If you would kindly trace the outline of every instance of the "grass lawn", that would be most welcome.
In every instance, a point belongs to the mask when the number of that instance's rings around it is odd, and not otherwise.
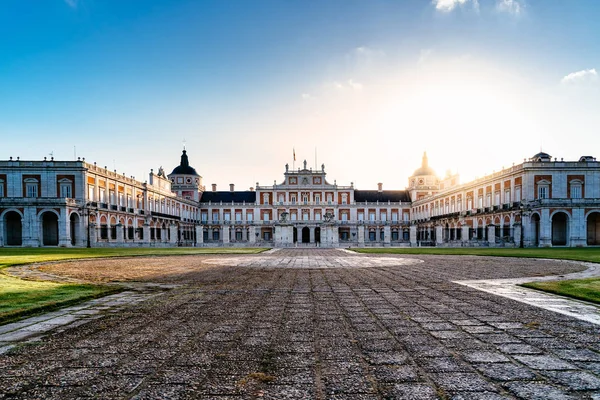
[[[198,254],[250,254],[259,253],[267,249],[261,248],[165,248],[158,249],[140,248],[110,248],[106,249],[94,248],[89,249],[43,248],[0,248],[0,323],[4,323],[37,313],[46,311],[110,293],[120,290],[114,286],[79,284],[70,284],[23,280],[6,275],[2,269],[9,266],[60,260],[107,257],[187,255]]]
[[[592,278],[576,280],[537,282],[524,283],[523,286],[579,299],[600,304],[600,277],[596,278]]]

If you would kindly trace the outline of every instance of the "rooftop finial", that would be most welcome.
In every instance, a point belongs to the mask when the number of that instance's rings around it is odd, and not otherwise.
[[[185,152],[186,148],[186,141],[184,137],[183,139],[183,149]]]
[[[428,167],[428,158],[426,152],[426,150],[423,155],[422,162],[422,167],[424,168]]]

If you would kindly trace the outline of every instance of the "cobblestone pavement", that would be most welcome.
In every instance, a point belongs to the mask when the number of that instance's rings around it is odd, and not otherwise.
[[[571,263],[517,259],[445,256],[399,256],[397,264],[376,256],[357,256],[334,250],[283,250],[273,253],[247,256],[249,265],[239,257],[186,257],[190,271],[160,279],[180,285],[146,300],[72,328],[20,346],[0,356],[0,398],[79,398],[162,399],[166,398],[235,399],[497,399],[512,398],[537,399],[600,398],[600,326],[454,283],[458,280],[492,279],[572,273],[583,268]],[[214,268],[194,268],[218,260]],[[160,266],[168,271],[170,260],[166,257]]]

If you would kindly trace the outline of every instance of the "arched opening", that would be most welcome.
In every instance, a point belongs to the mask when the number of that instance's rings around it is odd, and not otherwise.
[[[315,243],[320,243],[321,239],[320,234],[321,236],[321,229],[322,228],[318,227],[316,228],[315,229]]]
[[[70,229],[71,245],[75,246],[80,238],[80,218],[78,214],[74,213],[73,212],[70,216]]]
[[[55,213],[51,212],[44,212],[42,215],[42,242],[44,246],[57,246],[59,242],[58,231],[58,217]]]
[[[110,230],[110,239],[112,240],[116,240],[117,238],[117,221],[115,217],[111,217],[110,224],[111,225]]]
[[[296,227],[294,227],[293,230],[293,242],[296,243],[297,243],[298,239],[298,232]]]
[[[309,243],[310,241],[310,230],[308,227],[304,227],[303,229],[302,227],[302,243]]]
[[[11,246],[22,246],[22,226],[21,215],[14,211],[10,211],[5,214],[5,231],[6,245]]]
[[[566,213],[562,212],[558,212],[552,216],[552,246],[563,246],[567,245],[568,235],[568,217]]]
[[[540,218],[538,214],[533,214],[531,217],[532,238],[532,242],[535,247],[539,247],[540,222]]]
[[[587,245],[594,246],[600,245],[600,212],[593,212],[588,215],[587,220]]]

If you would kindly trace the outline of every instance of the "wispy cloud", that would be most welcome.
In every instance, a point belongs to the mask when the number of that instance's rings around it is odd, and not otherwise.
[[[73,8],[77,8],[79,1],[80,0],[64,0],[67,5]]]
[[[520,0],[497,0],[496,9],[501,12],[504,12],[515,15],[520,15],[524,8],[523,2]]]
[[[435,6],[436,10],[443,12],[450,12],[458,6],[462,6],[468,3],[472,4],[474,9],[478,11],[479,9],[479,5],[478,0],[433,0],[432,2]]]
[[[593,69],[583,70],[571,73],[563,77],[561,81],[562,84],[576,84],[590,82],[598,82],[598,74],[595,68],[591,68]]]

